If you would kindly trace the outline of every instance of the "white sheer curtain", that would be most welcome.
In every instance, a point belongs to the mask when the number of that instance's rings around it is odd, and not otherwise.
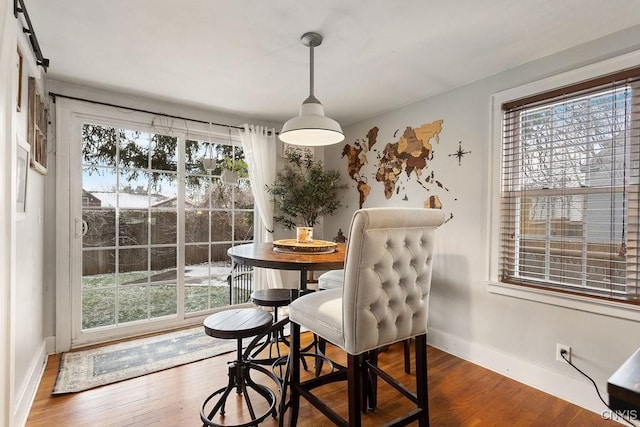
[[[255,243],[269,242],[273,241],[274,219],[274,206],[272,198],[266,191],[266,187],[274,182],[276,174],[276,145],[275,130],[264,127],[244,124],[244,130],[239,130],[240,137],[248,169],[256,211],[260,219],[256,227],[256,232],[254,238]],[[283,288],[279,270],[254,268],[254,283],[255,289],[274,288]]]

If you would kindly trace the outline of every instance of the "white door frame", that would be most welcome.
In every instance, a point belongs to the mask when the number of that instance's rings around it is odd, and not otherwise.
[[[60,97],[56,101],[56,268],[56,322],[55,329],[56,337],[55,352],[67,351],[72,347],[106,341],[122,337],[123,331],[129,336],[149,333],[149,322],[117,328],[107,328],[86,334],[80,331],[81,320],[77,319],[78,307],[82,302],[73,284],[81,275],[82,253],[73,249],[77,233],[75,220],[79,213],[71,210],[81,208],[81,180],[74,177],[75,172],[81,171],[78,155],[81,151],[81,126],[84,121],[119,127],[130,125],[132,129],[156,132],[162,132],[162,129],[155,129],[150,126],[154,117],[152,114],[121,110]],[[172,134],[183,140],[178,143],[183,144],[186,137],[201,137],[206,140],[209,131],[207,125],[189,122],[188,129],[182,120],[171,124]],[[153,322],[154,330],[173,328],[201,322],[207,314],[184,316],[184,309],[179,308],[177,318],[173,319],[164,319]],[[178,245],[184,242],[184,230],[178,230]],[[216,136],[229,137],[225,134],[216,132]],[[184,301],[178,301],[178,307],[182,305]],[[185,274],[179,269],[178,274]],[[178,211],[182,210],[179,204]]]

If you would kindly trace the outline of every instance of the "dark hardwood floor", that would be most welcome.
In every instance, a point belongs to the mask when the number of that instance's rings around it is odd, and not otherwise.
[[[202,402],[212,391],[224,386],[227,381],[227,362],[233,358],[233,354],[226,354],[217,357],[75,394],[52,396],[51,391],[55,382],[60,358],[56,355],[50,357],[26,425],[30,427],[43,426],[200,426],[199,413]],[[619,424],[604,419],[599,415],[436,349],[428,347],[429,394],[431,426],[443,427],[452,426],[614,426]],[[379,404],[377,410],[364,416],[364,426],[377,426],[394,418],[409,407],[409,403],[381,380],[379,386]],[[414,377],[404,373],[402,345],[396,344],[380,355],[380,365],[394,375],[399,376],[409,388],[414,389]],[[332,384],[321,389],[322,397],[330,401],[332,407],[346,415],[346,385]],[[302,399],[299,426],[310,426],[330,425],[328,421]],[[238,422],[237,413],[242,413],[241,402],[233,393],[227,407],[226,423]],[[334,360],[343,361],[343,355],[330,345],[327,352]],[[277,426],[277,419],[268,418],[262,425]]]

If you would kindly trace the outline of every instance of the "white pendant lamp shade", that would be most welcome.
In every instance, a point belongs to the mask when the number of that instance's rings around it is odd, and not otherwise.
[[[304,45],[310,47],[310,95],[301,106],[299,111],[299,115],[287,121],[280,132],[279,137],[283,142],[296,145],[309,146],[321,146],[335,144],[344,140],[344,135],[338,122],[325,115],[324,108],[318,99],[313,95],[314,85],[314,65],[313,48],[321,44],[322,40],[322,36],[317,33],[305,33],[301,39]]]
[[[301,105],[299,115],[287,121],[284,125],[280,133],[279,137],[283,142],[296,145],[315,146],[319,146],[335,144],[344,140],[344,135],[338,122],[324,115],[324,107],[316,99],[315,102],[306,102]]]

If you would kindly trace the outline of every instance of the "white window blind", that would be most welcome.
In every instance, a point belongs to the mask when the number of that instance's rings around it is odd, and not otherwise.
[[[638,195],[640,142],[640,68],[504,104],[501,206],[500,265],[500,281],[524,285],[548,287],[563,291],[637,302],[640,295],[638,284],[639,199]]]

